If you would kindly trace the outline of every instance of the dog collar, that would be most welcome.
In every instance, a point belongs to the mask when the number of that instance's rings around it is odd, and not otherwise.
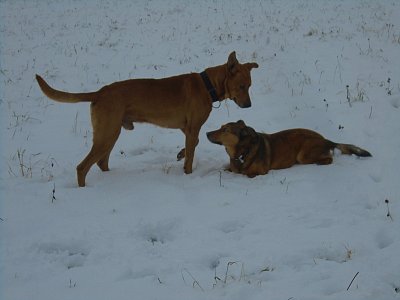
[[[212,84],[206,72],[207,71],[204,71],[200,73],[200,75],[211,97],[213,103],[219,101],[216,90]]]

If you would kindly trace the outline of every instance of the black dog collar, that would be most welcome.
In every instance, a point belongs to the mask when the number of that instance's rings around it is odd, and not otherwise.
[[[200,73],[200,75],[211,97],[213,103],[219,101],[216,90],[212,84],[206,72],[207,71],[204,71]]]

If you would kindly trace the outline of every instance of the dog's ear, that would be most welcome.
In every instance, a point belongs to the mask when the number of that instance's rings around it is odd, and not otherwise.
[[[242,120],[238,120],[236,123],[239,125],[244,126],[246,126],[245,122]]]
[[[247,127],[242,128],[240,131],[240,138],[242,139],[248,137],[250,137],[252,133],[251,130],[251,128],[246,126]]]
[[[243,128],[241,128],[240,133],[240,139],[243,139],[252,138],[258,134],[256,132],[252,127],[246,126]],[[242,122],[244,123],[243,120]]]
[[[237,66],[239,63],[236,57],[236,52],[234,51],[229,55],[227,65],[228,71],[232,74],[236,73],[237,69]]]
[[[247,63],[245,64],[244,64],[246,68],[247,68],[250,72],[252,68],[257,68],[260,66],[256,63]]]

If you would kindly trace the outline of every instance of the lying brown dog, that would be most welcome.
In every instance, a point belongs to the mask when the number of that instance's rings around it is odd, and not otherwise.
[[[163,127],[181,129],[186,136],[185,147],[178,155],[178,160],[185,157],[184,170],[186,174],[192,173],[192,166],[195,149],[198,143],[198,135],[201,127],[208,117],[212,109],[212,102],[219,101],[229,98],[242,108],[250,107],[251,103],[248,91],[251,84],[250,70],[259,66],[255,63],[249,63],[241,64],[237,61],[235,52],[231,52],[226,64],[208,68],[202,73],[185,74],[163,79],[134,79],[118,82],[105,86],[96,92],[82,93],[68,93],[51,88],[40,76],[35,75],[39,85],[45,95],[54,100],[67,103],[91,102],[91,118],[93,129],[93,145],[88,155],[77,167],[78,186],[85,187],[85,178],[92,165],[97,163],[102,171],[109,171],[108,165],[110,153],[121,131],[121,127],[131,131],[134,127],[132,122],[142,122],[151,123]]]
[[[316,132],[305,129],[290,129],[271,134],[258,133],[253,128],[249,127],[241,120],[240,121],[229,123],[222,126],[219,130],[208,132],[207,137],[212,143],[219,144],[224,146],[230,158],[230,163],[229,170],[236,173],[240,173],[251,177],[266,174],[272,169],[281,169],[288,168],[296,164],[310,164],[314,163],[322,165],[331,164],[333,159],[332,150],[335,148],[341,150],[342,154],[354,154],[361,157],[367,157],[372,156],[369,152],[353,145],[347,144],[339,144],[328,140]]]

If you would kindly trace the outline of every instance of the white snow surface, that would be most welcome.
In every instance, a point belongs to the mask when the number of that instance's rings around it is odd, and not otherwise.
[[[13,1],[0,1],[0,97],[1,115],[0,298],[17,300],[88,299],[352,299],[400,299],[400,90],[400,1],[110,1]],[[234,50],[240,62],[257,62],[260,67],[252,70],[251,108],[241,109],[229,100],[214,109],[201,131],[194,170],[190,175],[183,174],[183,162],[176,162],[176,155],[185,142],[180,130],[159,128],[150,124],[135,124],[135,131],[123,131],[111,155],[109,172],[103,172],[94,165],[86,177],[87,187],[77,188],[75,169],[91,148],[91,127],[88,103],[60,104],[45,98],[33,77],[39,73],[55,88],[73,92],[92,91],[112,82],[132,78],[160,78],[183,73],[200,72],[207,67],[223,64]],[[223,147],[209,143],[204,133],[240,118],[258,131],[269,132],[298,127],[314,129],[335,142],[353,143],[370,151],[374,157],[361,159],[336,152],[332,166],[309,165],[274,171],[252,179],[224,171],[228,157]]]

